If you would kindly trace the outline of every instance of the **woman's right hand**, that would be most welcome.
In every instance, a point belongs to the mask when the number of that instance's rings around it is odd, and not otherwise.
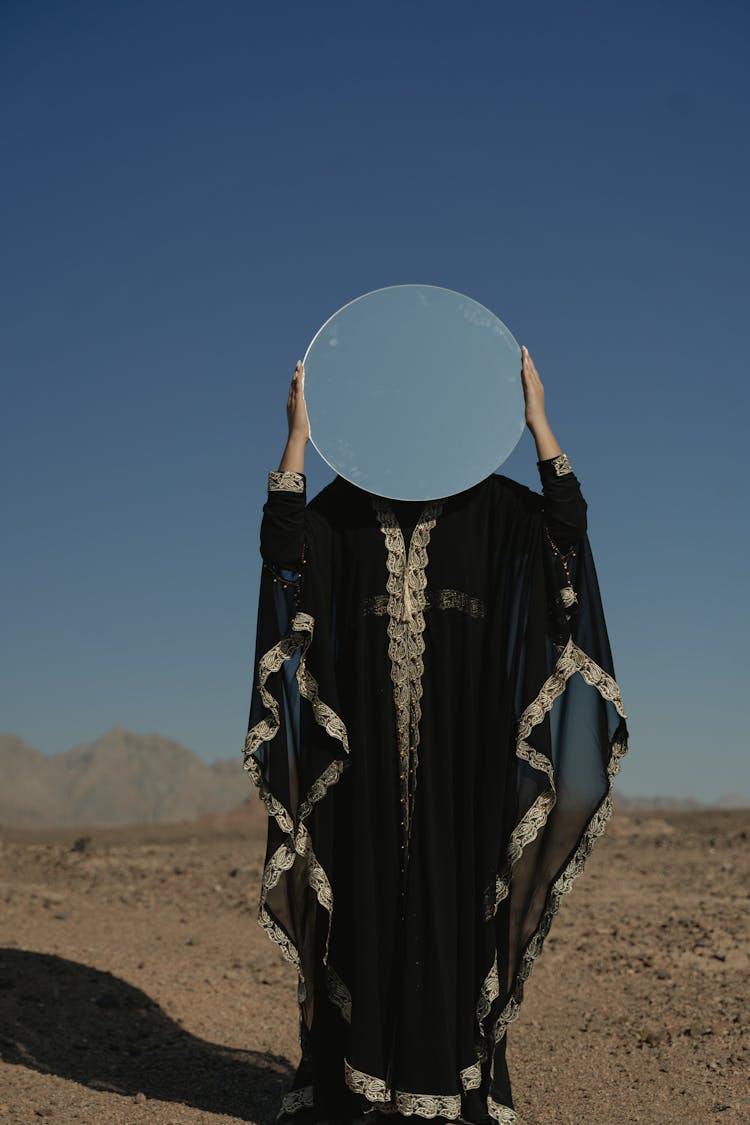
[[[304,369],[302,361],[298,361],[295,368],[291,383],[286,406],[289,436],[289,440],[306,444],[310,438],[310,429],[304,393]]]

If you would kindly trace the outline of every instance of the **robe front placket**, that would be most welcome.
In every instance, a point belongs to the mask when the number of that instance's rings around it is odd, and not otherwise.
[[[431,501],[425,505],[413,530],[407,554],[403,533],[389,501],[380,497],[373,497],[373,504],[385,541],[387,553],[388,630],[399,770],[401,857],[401,896],[405,895],[410,842],[416,789],[420,732],[425,620],[427,551],[431,533],[442,510],[441,501]]]

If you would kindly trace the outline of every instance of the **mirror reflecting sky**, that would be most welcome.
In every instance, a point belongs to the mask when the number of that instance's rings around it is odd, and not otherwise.
[[[341,476],[370,492],[397,499],[425,500],[451,495],[468,488],[494,471],[511,453],[524,430],[524,402],[520,375],[521,355],[518,343],[497,316],[473,299],[452,290],[430,285],[398,284],[362,295],[338,310],[319,330],[305,354],[306,394],[313,444],[327,463]]]

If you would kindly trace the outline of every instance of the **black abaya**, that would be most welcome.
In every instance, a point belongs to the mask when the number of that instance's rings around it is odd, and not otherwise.
[[[497,474],[456,496],[427,504],[379,499],[338,478],[306,506],[303,475],[271,472],[260,537],[263,558],[254,689],[245,756],[270,814],[259,922],[299,970],[302,1061],[280,1113],[301,1122],[353,1122],[376,1113],[486,1123],[516,1121],[505,1055],[507,1025],[517,1016],[524,985],[564,892],[568,892],[611,811],[611,786],[628,739],[586,528],[586,506],[568,459],[564,455],[539,464],[543,497]]]

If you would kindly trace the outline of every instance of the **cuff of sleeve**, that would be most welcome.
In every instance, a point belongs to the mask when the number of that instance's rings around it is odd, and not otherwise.
[[[268,475],[268,492],[287,492],[304,494],[305,490],[305,475],[301,473],[292,471],[271,471]]]
[[[538,462],[538,466],[540,471],[548,468],[553,470],[555,475],[559,477],[572,473],[573,471],[570,461],[565,453],[561,453],[555,457]]]

